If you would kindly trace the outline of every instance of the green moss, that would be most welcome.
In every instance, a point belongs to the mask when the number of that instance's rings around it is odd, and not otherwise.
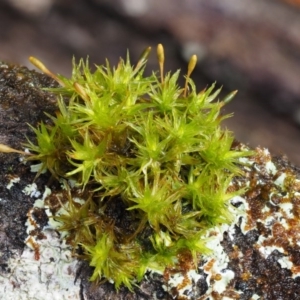
[[[215,101],[221,89],[215,90],[215,83],[210,88],[197,92],[195,84],[190,77],[196,63],[196,56],[191,57],[184,87],[178,85],[179,72],[163,74],[164,58],[163,47],[158,45],[159,72],[146,77],[143,73],[149,49],[145,51],[136,66],[132,66],[127,55],[125,62],[122,58],[116,68],[111,68],[108,62],[105,66],[97,66],[94,72],[90,71],[88,61],[80,60],[77,65],[73,60],[73,73],[70,79],[52,74],[36,59],[30,59],[46,73],[56,79],[62,87],[50,90],[58,95],[59,114],[50,117],[52,125],[41,123],[38,128],[33,128],[37,138],[37,144],[30,141],[26,144],[32,154],[26,159],[41,162],[39,173],[48,169],[55,177],[71,178],[76,180],[78,187],[87,192],[83,205],[73,200],[70,192],[64,213],[55,217],[62,224],[60,229],[68,231],[69,240],[75,250],[81,248],[84,253],[82,257],[89,260],[94,269],[91,281],[105,278],[114,282],[117,289],[122,283],[130,289],[136,280],[141,280],[148,267],[160,270],[174,266],[182,253],[189,253],[196,265],[201,254],[208,251],[203,237],[207,229],[232,220],[228,209],[230,198],[244,191],[229,192],[228,188],[233,177],[241,174],[238,164],[239,158],[252,153],[232,150],[233,133],[220,127],[222,120],[230,116],[221,116],[221,109],[237,92],[233,92],[220,101]]]

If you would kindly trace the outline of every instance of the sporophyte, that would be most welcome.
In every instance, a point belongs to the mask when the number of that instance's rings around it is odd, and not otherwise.
[[[37,139],[24,141],[24,147],[29,148],[29,153],[18,151],[27,161],[39,162],[36,176],[47,170],[56,179],[72,179],[77,183],[73,189],[67,187],[66,200],[60,204],[64,210],[53,217],[61,224],[59,229],[67,232],[67,240],[73,248],[73,254],[88,260],[94,271],[91,277],[92,281],[108,280],[114,283],[117,290],[122,284],[132,290],[149,269],[162,272],[167,268],[175,267],[179,257],[186,253],[196,269],[202,254],[209,252],[204,237],[208,229],[232,221],[232,216],[229,210],[231,198],[244,192],[244,189],[230,186],[233,178],[242,174],[239,158],[251,155],[252,151],[233,150],[234,134],[221,126],[223,120],[231,115],[221,115],[222,107],[234,97],[236,90],[221,100],[216,100],[222,88],[215,89],[215,84],[199,92],[190,76],[195,67],[197,58],[194,54],[189,61],[184,87],[178,85],[180,71],[164,73],[164,50],[162,45],[157,46],[159,71],[146,76],[144,72],[150,48],[146,49],[135,66],[130,63],[129,55],[115,67],[111,67],[108,61],[102,66],[96,66],[92,72],[88,60],[80,59],[77,64],[73,59],[73,69],[71,78],[53,74],[39,61],[31,56],[30,61],[36,66],[59,83],[61,87],[46,89],[56,94],[58,114],[48,115],[49,121],[32,128]],[[12,152],[17,151],[1,144],[2,152]],[[80,191],[82,200],[77,202],[74,195]]]

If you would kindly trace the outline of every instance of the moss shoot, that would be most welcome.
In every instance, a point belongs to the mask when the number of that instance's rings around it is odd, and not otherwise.
[[[229,189],[233,177],[242,174],[238,164],[240,158],[252,153],[232,150],[233,134],[220,126],[222,120],[228,117],[221,114],[222,107],[234,97],[235,90],[222,100],[216,101],[221,89],[215,89],[215,84],[199,92],[190,76],[196,64],[196,55],[189,61],[184,88],[178,85],[179,72],[164,74],[164,51],[162,45],[158,45],[157,51],[159,70],[148,77],[143,74],[150,48],[146,49],[135,66],[130,63],[129,56],[125,60],[121,59],[116,67],[112,68],[107,61],[106,66],[96,66],[95,71],[91,71],[87,60],[73,61],[73,71],[70,79],[54,74],[35,58],[29,59],[45,73],[57,80],[61,86],[50,90],[58,94],[57,103],[59,111],[55,116],[48,115],[50,122],[44,123],[33,129],[36,135],[36,141],[28,141],[25,145],[31,151],[26,160],[39,161],[38,174],[48,169],[55,178],[73,179],[81,193],[82,201],[77,201],[70,190],[63,211],[54,218],[61,223],[60,230],[68,231],[68,240],[76,253],[89,261],[94,270],[91,280],[106,279],[114,283],[117,290],[122,284],[132,289],[134,284],[142,279],[149,268],[163,272],[167,268],[173,268],[183,254],[188,255],[196,267],[203,253],[209,252],[203,237],[209,228],[230,221],[229,200],[244,191]],[[2,151],[10,152],[15,150],[2,145]]]

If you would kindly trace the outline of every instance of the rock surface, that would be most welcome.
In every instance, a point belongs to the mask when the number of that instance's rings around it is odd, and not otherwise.
[[[15,295],[20,295],[19,299],[33,300],[40,299],[35,286],[26,287],[32,273],[38,272],[39,284],[46,286],[47,297],[53,299],[50,277],[59,272],[54,270],[51,276],[43,271],[45,261],[42,259],[48,259],[48,265],[57,261],[53,251],[48,255],[47,241],[54,245],[65,258],[59,260],[64,262],[70,281],[77,289],[76,295],[72,299],[188,299],[260,299],[287,299],[300,299],[300,248],[297,241],[300,237],[300,176],[299,169],[290,164],[285,158],[272,158],[268,151],[258,148],[255,156],[244,163],[245,176],[236,179],[233,183],[242,186],[247,184],[250,188],[247,193],[238,199],[232,201],[239,213],[233,223],[211,231],[209,236],[216,237],[214,254],[203,258],[197,273],[190,269],[185,260],[178,270],[168,270],[163,274],[149,273],[133,293],[122,287],[117,293],[112,284],[107,282],[97,286],[91,284],[88,279],[91,273],[89,266],[84,262],[74,264],[70,261],[71,255],[55,230],[46,226],[48,222],[45,208],[39,200],[48,187],[55,193],[61,189],[60,185],[50,180],[49,175],[45,173],[35,180],[34,190],[31,190],[35,174],[30,172],[30,166],[21,162],[18,154],[1,154],[0,191],[0,276],[1,285],[0,294],[2,300],[10,300],[10,290]],[[54,82],[47,77],[23,67],[11,65],[1,62],[0,67],[0,141],[21,150],[25,135],[32,138],[32,132],[27,122],[34,125],[42,119],[46,120],[44,112],[52,112],[56,110],[54,96],[41,88],[55,86]],[[55,291],[57,297],[71,297],[65,292],[72,290],[64,285],[54,285],[62,288]],[[31,267],[26,276],[26,268],[19,265],[30,258],[33,263],[27,262]],[[33,223],[38,223],[35,229],[28,230]],[[38,246],[34,243],[28,243],[28,238],[36,241]],[[38,203],[40,208],[31,209]],[[29,244],[34,250],[28,249]],[[4,284],[9,282],[9,287]]]

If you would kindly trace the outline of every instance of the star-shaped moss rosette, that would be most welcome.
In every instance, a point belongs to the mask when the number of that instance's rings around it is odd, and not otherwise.
[[[89,261],[94,270],[91,280],[106,279],[114,283],[117,289],[123,284],[132,290],[134,283],[141,280],[148,269],[162,271],[176,266],[181,257],[189,258],[196,268],[202,254],[209,252],[204,237],[209,228],[232,220],[229,210],[229,199],[245,191],[231,186],[232,178],[240,175],[239,158],[253,154],[249,151],[236,151],[231,148],[235,137],[231,132],[220,127],[220,122],[231,115],[221,116],[221,108],[235,96],[236,90],[220,101],[215,101],[221,90],[215,90],[215,85],[198,92],[190,76],[198,59],[193,55],[189,63],[184,88],[178,85],[179,72],[164,74],[164,51],[162,45],[157,45],[159,72],[148,76],[143,74],[150,48],[146,49],[136,66],[132,66],[129,59],[121,60],[116,68],[111,68],[108,62],[105,66],[96,66],[95,72],[91,72],[88,61],[80,60],[77,65],[73,60],[73,70],[71,79],[54,74],[35,58],[29,59],[45,73],[57,80],[61,86],[50,90],[58,95],[57,105],[59,110],[56,116],[49,115],[49,123],[42,123],[36,128],[32,128],[36,135],[36,141],[29,141],[24,145],[31,151],[25,155],[27,160],[38,161],[37,169],[38,175],[47,169],[56,178],[75,179],[77,189],[82,191],[80,202],[69,189],[61,211],[54,217],[61,225],[59,229],[67,232],[69,242],[80,256]],[[14,150],[2,144],[0,151],[9,152]]]

